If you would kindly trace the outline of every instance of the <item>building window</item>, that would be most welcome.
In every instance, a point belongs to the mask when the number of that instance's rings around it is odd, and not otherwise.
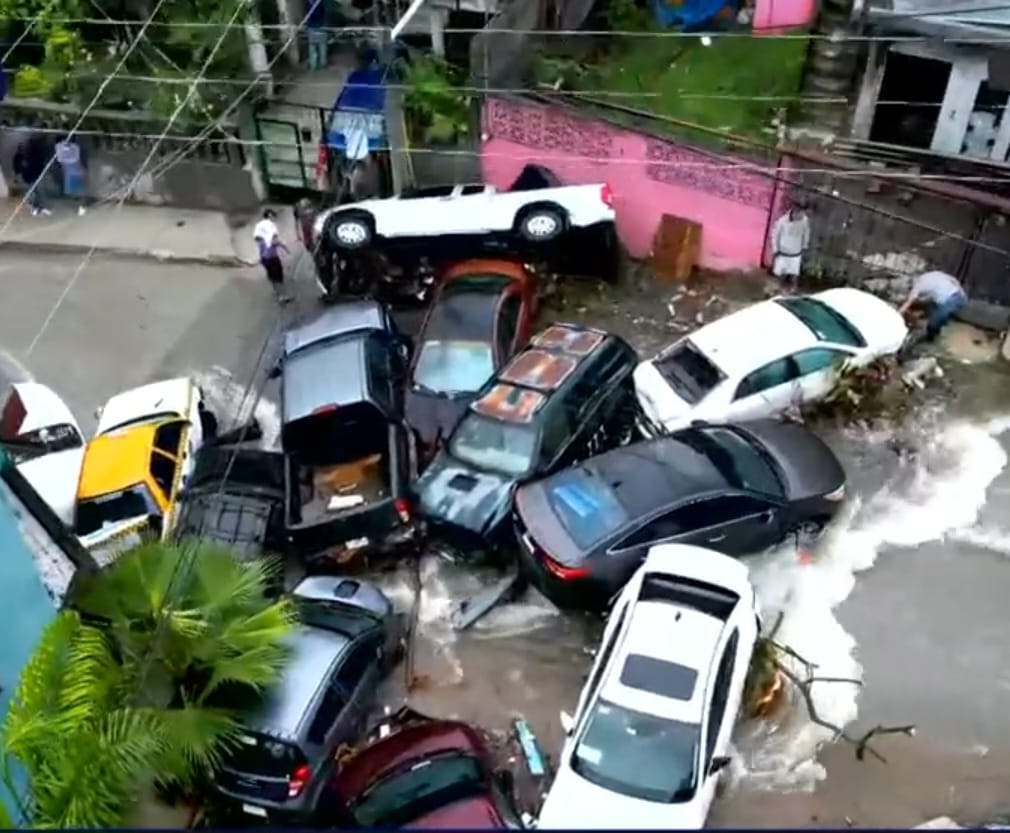
[[[892,49],[887,52],[886,63],[869,138],[873,141],[901,146],[927,149],[931,146],[952,68],[948,61],[905,54]]]

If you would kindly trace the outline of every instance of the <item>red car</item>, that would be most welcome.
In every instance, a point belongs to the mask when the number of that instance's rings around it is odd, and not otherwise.
[[[443,830],[452,829],[521,829],[523,825],[511,799],[511,773],[494,772],[489,751],[478,733],[464,722],[432,720],[403,728],[363,749],[348,761],[328,785],[317,805],[314,827],[402,828]]]
[[[430,307],[415,342],[416,347],[408,374],[404,416],[418,434],[424,458],[430,458],[440,438],[448,436],[477,392],[515,353],[532,336],[537,302],[537,277],[520,262],[494,259],[474,259],[459,263],[446,271],[439,282]]]

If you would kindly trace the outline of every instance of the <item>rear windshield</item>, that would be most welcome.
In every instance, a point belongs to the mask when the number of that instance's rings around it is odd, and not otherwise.
[[[296,746],[256,733],[242,733],[238,738],[233,750],[226,755],[225,766],[233,771],[244,774],[267,778],[288,778],[297,767],[304,763],[304,756]]]
[[[596,473],[587,468],[567,469],[551,481],[546,490],[550,506],[569,535],[581,549],[587,550],[623,526],[628,520],[628,514],[609,485]]]
[[[529,424],[515,424],[489,418],[470,411],[463,419],[454,432],[449,444],[449,451],[456,458],[477,468],[493,471],[511,477],[520,478],[533,468],[537,446],[537,431]]]
[[[368,403],[359,403],[322,412],[298,419],[284,426],[282,440],[284,450],[295,455],[300,463],[319,466],[339,465],[360,459],[375,453],[385,453],[389,447],[388,424],[380,409]]]
[[[439,808],[485,792],[481,768],[476,759],[470,756],[451,754],[445,756],[423,760],[373,784],[351,808],[356,822],[362,827],[394,828],[419,818]]]
[[[661,356],[654,362],[657,369],[663,377],[683,400],[691,404],[697,403],[715,388],[726,376],[696,347],[689,341],[685,341],[673,349],[670,353]]]
[[[82,447],[83,441],[75,426],[67,424],[41,428],[37,430],[20,434],[7,440],[0,440],[0,447],[12,457],[15,464],[20,464],[44,455]]]
[[[77,504],[75,530],[77,535],[84,536],[100,531],[103,527],[113,525],[126,520],[147,515],[161,515],[160,510],[149,489],[142,483],[129,489],[96,497],[81,501]]]
[[[776,298],[776,302],[794,315],[815,334],[818,340],[857,347],[865,346],[865,341],[853,325],[839,313],[822,302],[810,297]]]

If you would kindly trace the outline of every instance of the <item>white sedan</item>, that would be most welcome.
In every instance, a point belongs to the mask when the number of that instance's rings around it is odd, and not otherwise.
[[[703,828],[720,779],[729,761],[730,744],[758,631],[755,597],[746,566],[733,558],[695,546],[667,544],[653,547],[645,561],[619,595],[607,623],[597,656],[573,718],[563,714],[567,736],[556,774],[538,820],[538,829],[682,830]]]
[[[851,288],[838,288],[807,296],[784,296],[760,302],[702,327],[639,365],[634,374],[637,396],[645,415],[671,432],[697,421],[743,421],[773,416],[799,404],[816,401],[832,391],[842,366],[865,366],[880,357],[898,352],[909,333],[902,317],[894,307],[871,294]]]
[[[529,243],[549,243],[573,228],[585,229],[604,224],[613,224],[615,219],[612,190],[605,184],[547,187],[524,190],[499,191],[491,185],[474,184],[428,188],[391,198],[370,200],[336,207],[320,214],[314,225],[314,239],[322,239],[324,229],[332,244],[341,249],[356,250],[369,246],[376,239],[419,239],[441,237],[482,237],[490,235],[513,235]]]

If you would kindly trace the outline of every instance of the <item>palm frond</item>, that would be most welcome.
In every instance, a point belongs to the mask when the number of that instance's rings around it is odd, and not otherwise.
[[[161,718],[166,736],[171,740],[159,759],[157,779],[163,783],[179,783],[188,785],[201,775],[205,775],[220,765],[223,755],[232,744],[241,729],[239,722],[230,714],[223,710],[209,709],[186,704],[181,708],[166,711]]]

